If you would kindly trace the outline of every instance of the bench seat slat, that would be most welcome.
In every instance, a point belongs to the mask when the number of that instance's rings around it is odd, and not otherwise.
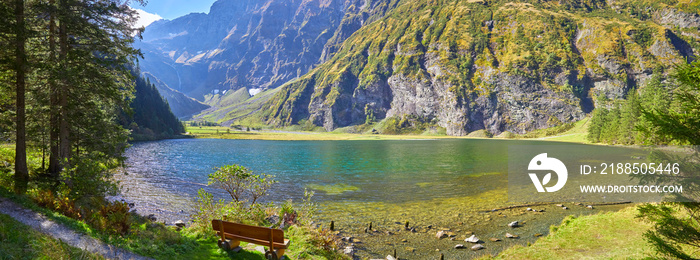
[[[263,240],[237,235],[225,232],[224,234],[227,239],[236,240],[238,240],[244,242],[256,244],[261,245],[269,245],[269,240]],[[290,240],[286,239],[285,238],[283,243],[275,242],[274,243],[275,248],[287,249],[290,243]],[[220,231],[217,231],[217,236],[220,236]]]

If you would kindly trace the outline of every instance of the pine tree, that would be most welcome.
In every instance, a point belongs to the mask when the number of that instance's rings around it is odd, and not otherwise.
[[[694,153],[685,157],[680,178],[673,178],[682,182],[683,187],[699,187],[698,179],[700,170],[698,162],[700,158],[700,139],[700,63],[696,61],[690,64],[679,65],[673,77],[679,84],[674,94],[674,103],[678,105],[667,110],[661,107],[645,108],[641,111],[644,117],[653,127],[648,129],[640,128],[640,130],[664,136],[676,143],[686,145],[694,145]],[[657,204],[645,204],[639,207],[639,216],[653,223],[653,228],[645,234],[646,239],[657,251],[665,256],[682,259],[695,259],[690,255],[700,249],[700,208],[700,202],[668,202]],[[684,190],[683,197],[691,201],[698,201],[700,194],[696,191],[688,191]],[[655,177],[650,180],[657,185],[663,185],[668,178]]]
[[[639,98],[636,90],[633,89],[628,92],[626,100],[621,104],[620,109],[620,121],[619,130],[616,138],[621,144],[625,144],[629,145],[635,143],[636,132],[635,128],[640,116],[641,116]]]

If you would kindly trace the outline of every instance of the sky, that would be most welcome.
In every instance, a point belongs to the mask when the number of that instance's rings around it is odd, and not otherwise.
[[[132,3],[130,6],[138,11],[140,17],[137,26],[145,26],[159,19],[166,19],[171,20],[184,15],[195,12],[199,12],[208,13],[211,6],[215,0],[148,0],[147,6],[142,6],[137,3]]]

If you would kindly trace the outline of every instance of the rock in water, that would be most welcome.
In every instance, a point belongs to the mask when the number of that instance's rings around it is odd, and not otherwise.
[[[519,222],[518,221],[514,221],[508,224],[509,227],[514,228],[519,226]]]
[[[516,235],[514,235],[510,233],[506,233],[505,236],[507,238],[518,238],[518,236]]]
[[[593,209],[593,207],[594,206],[590,205],[585,206],[590,209]]]
[[[533,211],[533,209],[531,208],[527,208],[526,211]]]
[[[496,238],[490,238],[489,240],[493,242],[495,242],[502,241],[500,239]]]
[[[473,243],[477,243],[481,240],[479,238],[474,235],[473,235],[468,238],[464,240],[467,242]]]
[[[152,222],[156,222],[157,220],[157,219],[154,214],[149,214],[147,217],[147,219],[151,221]]]
[[[174,222],[174,225],[178,227],[183,228],[186,226],[185,222],[181,220],[178,220]]]
[[[445,231],[438,231],[436,235],[436,238],[439,239],[446,237],[447,237],[447,235]]]
[[[352,256],[354,255],[354,247],[352,246],[349,246],[345,247],[345,248],[343,252],[344,252],[344,254]]]
[[[480,244],[477,244],[473,246],[472,245],[471,250],[476,251],[486,248],[484,246]]]

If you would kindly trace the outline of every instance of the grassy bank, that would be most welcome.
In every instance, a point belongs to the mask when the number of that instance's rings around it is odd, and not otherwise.
[[[475,137],[479,134],[473,133],[468,136],[450,136],[443,134],[428,132],[421,134],[404,134],[400,135],[378,134],[374,134],[366,131],[362,133],[350,133],[341,128],[331,132],[315,131],[303,131],[296,129],[291,129],[290,131],[265,129],[257,130],[249,130],[243,126],[243,130],[220,126],[187,126],[188,134],[197,138],[243,139],[256,140],[405,140],[418,139],[422,140],[431,139],[489,139],[486,137]],[[533,131],[523,135],[508,134],[492,138],[496,139],[524,139],[584,143],[589,143],[586,137],[590,118],[587,117],[580,121],[550,128]],[[371,130],[372,127],[365,127]]]
[[[572,216],[565,218],[560,226],[552,226],[550,234],[540,239],[530,246],[515,246],[503,251],[495,257],[485,257],[481,259],[639,259],[657,256],[650,244],[648,244],[643,235],[652,225],[635,217],[638,211],[636,206],[631,206],[619,211],[578,217]],[[698,253],[694,257],[699,257]]]
[[[47,235],[40,233],[4,214],[0,214],[0,258],[5,259],[103,259],[101,256],[90,253],[68,245]]]

